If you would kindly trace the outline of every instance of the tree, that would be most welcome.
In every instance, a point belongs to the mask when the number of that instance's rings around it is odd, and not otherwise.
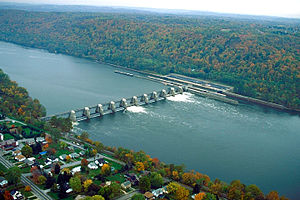
[[[140,194],[136,194],[132,196],[131,199],[132,200],[145,200],[145,199],[144,195]]]
[[[172,182],[168,184],[167,187],[168,192],[175,198],[173,199],[182,200],[187,200],[189,196],[189,191],[175,182]]]
[[[245,200],[249,200],[253,199],[258,200],[262,200],[264,199],[264,195],[262,191],[255,185],[252,184],[252,185],[247,186],[245,190]]]
[[[189,197],[189,191],[183,187],[181,185],[177,190],[175,196],[176,199],[179,200],[187,200]]]
[[[89,138],[89,134],[86,132],[82,132],[81,136],[80,134],[80,139],[84,140],[84,141]]]
[[[43,185],[43,183],[44,185],[47,179],[45,176],[41,175],[40,175],[38,179],[39,184]]]
[[[81,161],[81,170],[82,172],[86,172],[88,168],[87,165],[88,167],[88,163],[87,159],[83,158]]]
[[[200,192],[202,193],[197,193],[199,194],[195,195],[195,200],[203,200],[206,195],[204,194],[206,193]]]
[[[150,190],[151,186],[150,180],[148,176],[142,176],[144,177],[140,178],[139,185],[139,189],[144,193]]]
[[[71,158],[68,154],[66,157],[66,161],[69,162],[71,161]]]
[[[216,199],[215,195],[214,195],[210,193],[206,193],[205,198],[204,196],[204,200],[216,200]]]
[[[104,176],[108,176],[111,172],[111,168],[108,164],[104,164],[101,169],[101,174]]]
[[[105,200],[104,197],[103,197],[100,195],[95,195],[91,197],[88,196],[83,199],[84,200]]]
[[[28,157],[32,156],[33,151],[31,147],[29,145],[25,145],[21,150],[22,154],[26,157]]]
[[[4,200],[13,200],[13,198],[8,190],[5,190],[4,194],[3,197],[4,195]]]
[[[102,152],[103,148],[104,150],[104,145],[98,141],[95,141],[94,144],[96,147],[97,152]]]
[[[152,174],[151,172],[150,178],[151,186],[156,189],[157,188],[158,188],[162,187],[163,183],[163,179],[161,175],[159,173],[155,172],[153,172]]]
[[[31,191],[31,187],[29,185],[25,186],[25,189],[23,189],[27,192]]]
[[[136,162],[135,164],[135,168],[138,172],[146,170],[145,169],[144,164],[141,162]]]
[[[65,149],[68,147],[68,144],[62,141],[60,143],[60,148]]]
[[[84,189],[85,192],[89,192],[88,191],[89,186],[93,183],[93,181],[89,179],[85,181],[84,181],[83,185]]]
[[[38,179],[41,174],[41,173],[37,166],[33,166],[30,171],[31,171],[32,177],[33,177],[33,181],[37,184],[39,180]]]
[[[82,191],[82,186],[81,181],[79,177],[75,176],[76,177],[72,177],[70,180],[70,185],[74,192],[78,193]]]
[[[60,172],[60,165],[57,163],[56,162],[54,169],[55,174],[59,174]]]
[[[279,195],[277,191],[273,191],[269,192],[270,193],[266,196],[266,200],[280,200]]]
[[[6,179],[9,183],[17,185],[20,181],[21,175],[21,171],[18,167],[14,166],[10,168],[9,168],[5,177]]]

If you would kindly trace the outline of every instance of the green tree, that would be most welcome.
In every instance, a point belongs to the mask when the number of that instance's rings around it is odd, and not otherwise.
[[[82,191],[82,186],[81,181],[79,177],[75,176],[76,177],[72,177],[69,182],[70,182],[70,185],[74,192],[78,193]]]
[[[95,195],[91,197],[89,196],[86,197],[82,200],[105,200],[105,198],[100,195]]]
[[[85,140],[89,138],[89,136],[88,132],[82,132],[81,136],[80,134],[80,139]]]
[[[210,193],[206,193],[205,198],[204,196],[204,200],[216,200],[216,196],[215,195]]]
[[[5,177],[9,183],[17,185],[20,181],[21,175],[21,171],[18,167],[14,166],[10,168],[9,168]]]
[[[151,173],[150,177],[151,187],[155,188],[159,188],[162,187],[163,183],[163,179],[161,175],[159,173],[155,172]]]
[[[132,200],[145,200],[145,199],[144,195],[140,194],[136,194],[132,196],[131,199]]]
[[[47,179],[45,176],[42,175],[38,177],[38,180],[39,184],[44,185]]]
[[[264,199],[264,195],[262,191],[255,185],[252,184],[252,185],[247,186],[245,190],[245,200],[247,200],[256,199],[254,200]]]
[[[33,151],[31,147],[28,145],[24,145],[26,146],[23,146],[21,150],[22,154],[26,157],[28,157],[32,156]]]
[[[151,186],[150,180],[148,176],[144,176],[140,179],[139,184],[139,189],[144,193],[150,190]]]

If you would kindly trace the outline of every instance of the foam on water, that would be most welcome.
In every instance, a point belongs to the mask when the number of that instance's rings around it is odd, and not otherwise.
[[[174,96],[167,97],[168,100],[178,102],[185,102],[192,103],[196,101],[192,98],[193,94],[185,92],[186,93],[180,94],[178,94]]]
[[[138,106],[131,106],[127,108],[127,111],[134,113],[147,113],[146,109],[144,107]]]

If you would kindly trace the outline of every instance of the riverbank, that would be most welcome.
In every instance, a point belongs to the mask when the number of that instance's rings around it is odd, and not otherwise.
[[[220,91],[220,93],[224,94],[236,100],[241,100],[245,102],[250,102],[259,105],[287,112],[294,114],[299,114],[300,116],[300,109],[293,109],[286,107],[283,105],[265,101],[260,99],[255,98],[246,96],[239,94],[227,91]],[[142,74],[149,76],[145,79],[152,81],[159,82],[163,84],[167,84],[170,83],[170,79],[168,79],[167,78],[168,82],[165,82],[166,78],[166,76],[152,73],[138,70],[121,66],[109,63],[99,62],[100,63],[109,65],[117,68]],[[233,101],[227,98],[227,99],[220,97],[222,96],[208,95],[204,95],[204,93],[200,93],[198,90],[197,92],[193,89],[192,88],[192,93],[198,94],[201,96],[209,96],[214,99],[223,101],[228,103],[237,104],[237,101]],[[174,85],[178,85],[178,81],[174,81],[173,83]],[[189,83],[185,81],[186,86],[190,84],[194,84],[191,82]],[[210,83],[210,81],[206,80],[206,81]]]

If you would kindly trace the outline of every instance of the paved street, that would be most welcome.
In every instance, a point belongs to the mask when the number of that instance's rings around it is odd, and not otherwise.
[[[52,200],[52,198],[48,195],[44,193],[44,191],[39,188],[30,180],[24,175],[22,173],[21,177],[21,181],[25,186],[28,185],[31,187],[32,193],[34,193],[36,196],[37,197],[42,200]],[[15,166],[0,155],[0,161],[6,168],[11,168],[9,167]]]

